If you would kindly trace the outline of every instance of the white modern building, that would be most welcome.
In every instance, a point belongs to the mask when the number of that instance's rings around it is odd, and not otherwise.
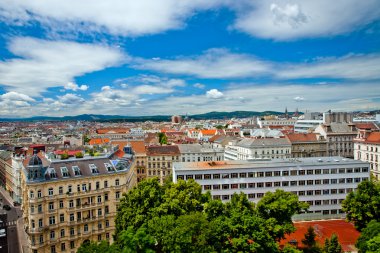
[[[204,144],[179,144],[178,147],[180,151],[180,161],[185,162],[190,162],[211,161],[223,161],[224,159],[224,148],[220,147],[217,145],[215,145],[207,143],[202,143]]]
[[[314,131],[316,127],[323,123],[323,120],[310,120],[304,119],[302,120],[297,120],[294,126],[294,132],[299,133],[310,133]]]
[[[260,159],[289,158],[291,155],[291,143],[288,139],[284,138],[272,138],[250,139],[246,138],[232,145],[227,145],[225,148],[225,160],[249,160]]]
[[[173,181],[193,179],[202,186],[203,192],[210,191],[213,199],[220,199],[224,201],[228,201],[234,193],[244,192],[250,201],[257,202],[263,197],[266,192],[280,189],[297,194],[300,200],[308,203],[310,206],[308,214],[299,215],[298,218],[315,216],[336,217],[343,217],[344,214],[341,209],[341,203],[346,197],[348,193],[356,189],[359,183],[369,179],[369,163],[340,157],[322,157],[318,158],[280,159],[264,161],[237,161],[186,163],[173,163],[172,171],[173,177]]]
[[[259,128],[264,128],[268,126],[293,126],[296,122],[298,120],[294,119],[265,119],[257,118],[257,124],[261,127]]]

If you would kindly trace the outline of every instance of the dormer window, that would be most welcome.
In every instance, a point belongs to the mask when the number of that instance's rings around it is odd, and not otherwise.
[[[52,169],[49,174],[50,174],[50,178],[53,179],[53,178],[57,178],[57,175],[55,170],[53,169]]]
[[[89,168],[91,169],[92,174],[98,174],[99,172],[98,167],[97,169],[96,165],[93,164],[89,164]]]
[[[111,164],[109,163],[104,163],[105,166],[108,172],[110,172],[115,171],[115,170]]]
[[[82,175],[79,167],[77,166],[72,166],[72,170],[73,170],[75,176],[81,176]]]
[[[63,167],[59,168],[61,169],[62,176],[65,177],[69,177],[70,176],[68,171],[67,167]]]

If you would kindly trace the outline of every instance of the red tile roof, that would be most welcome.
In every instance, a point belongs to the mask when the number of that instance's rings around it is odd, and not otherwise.
[[[108,138],[94,138],[89,141],[89,145],[94,145],[105,144],[110,142],[110,139]]]
[[[97,128],[96,133],[100,134],[115,133],[129,133],[130,131],[130,129],[128,128],[100,128],[102,129],[98,129]]]
[[[371,132],[366,140],[366,142],[378,144],[380,144],[380,132],[372,132],[372,134]]]
[[[317,135],[314,133],[290,133],[286,135],[286,136],[290,142],[294,143],[301,142],[317,142]]]
[[[164,146],[149,146],[145,149],[147,150],[147,155],[179,155],[180,153],[178,146],[174,145],[166,145]]]
[[[356,128],[361,129],[374,129],[372,130],[378,129],[374,123],[357,123],[355,124]]]

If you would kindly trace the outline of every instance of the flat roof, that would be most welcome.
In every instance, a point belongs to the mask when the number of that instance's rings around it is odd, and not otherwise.
[[[283,167],[312,166],[320,165],[319,166],[350,164],[355,165],[362,165],[364,164],[369,165],[369,163],[357,160],[336,156],[337,157],[323,157],[301,158],[270,159],[246,160],[225,161],[203,162],[188,162],[184,163],[178,162],[173,163],[173,168],[178,171],[183,170],[195,170],[218,169],[257,168],[261,168],[276,167],[274,168]]]

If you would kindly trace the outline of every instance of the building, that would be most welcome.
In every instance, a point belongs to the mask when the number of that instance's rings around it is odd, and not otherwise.
[[[315,119],[314,120],[308,119],[299,119],[301,120],[297,120],[294,126],[294,132],[299,133],[310,133],[314,131],[316,127],[323,123],[323,120]]]
[[[158,177],[161,183],[163,183],[165,178],[170,175],[173,162],[180,162],[180,153],[179,149],[177,145],[167,145],[163,146],[150,146],[146,147],[146,151],[148,164],[147,171],[147,178]]]
[[[295,119],[265,119],[257,118],[257,124],[261,127],[259,128],[264,128],[268,126],[291,126],[295,125],[295,124],[297,120]]]
[[[179,144],[178,146],[180,153],[180,162],[214,161],[223,161],[224,159],[224,148],[218,147],[215,145],[207,143],[203,143],[205,144]]]
[[[359,183],[369,179],[369,163],[340,157],[322,157],[318,158],[280,159],[264,161],[235,161],[213,162],[173,163],[173,181],[193,179],[202,186],[203,192],[210,191],[212,199],[220,199],[224,201],[228,201],[234,193],[244,192],[250,201],[257,202],[262,198],[267,191],[273,191],[280,189],[297,194],[300,200],[309,203],[310,207],[308,213],[299,215],[298,218],[309,217],[314,215],[317,217],[325,216],[325,218],[332,217],[343,217],[344,213],[341,209],[341,203],[346,197],[348,193],[356,189]]]
[[[349,123],[353,122],[353,113],[345,112],[333,112],[330,111],[323,113],[323,122],[324,124],[337,123]]]
[[[327,143],[325,139],[321,136],[317,136],[317,134],[313,133],[292,133],[285,136],[290,141],[291,145],[291,157],[295,158],[302,157],[321,157],[327,155]]]
[[[23,191],[22,204],[24,224],[32,253],[76,252],[82,243],[89,240],[94,241],[107,240],[113,242],[112,234],[116,231],[114,222],[119,201],[123,193],[135,186],[136,180],[133,167],[134,166],[133,157],[129,159],[119,159],[111,153],[103,156],[95,157],[73,158],[65,160],[50,160],[40,153],[27,158],[23,162],[22,185]]]
[[[182,116],[177,115],[173,115],[171,118],[171,122],[174,124],[178,124],[182,123],[183,119],[182,120]]]
[[[260,159],[289,158],[291,155],[291,144],[289,140],[285,138],[265,138],[263,139],[244,139],[232,145],[227,145],[225,148],[225,160],[249,160]]]
[[[357,131],[354,123],[333,123],[327,124],[320,124],[315,130],[316,134],[323,137],[327,142],[327,156],[341,156],[350,158],[354,158],[354,153],[353,138],[357,136]]]
[[[371,171],[376,178],[380,180],[380,132],[373,132],[369,129],[360,129],[357,136],[354,140],[354,159],[369,162],[371,167]]]

